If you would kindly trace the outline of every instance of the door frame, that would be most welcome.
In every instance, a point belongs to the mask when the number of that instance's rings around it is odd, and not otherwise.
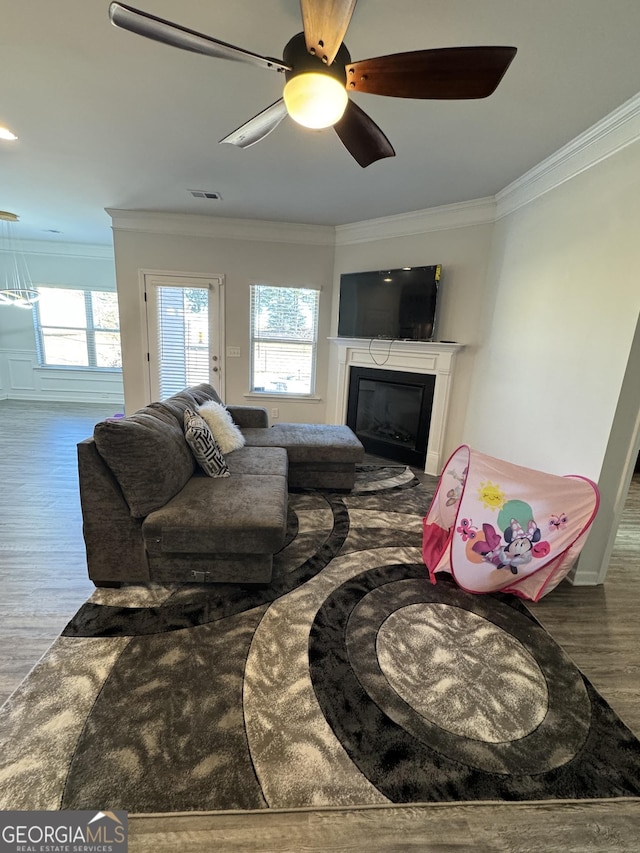
[[[144,377],[144,390],[147,403],[152,402],[152,393],[150,351],[149,315],[146,297],[148,280],[157,278],[182,279],[195,281],[215,283],[215,287],[211,288],[210,299],[210,317],[211,327],[217,335],[219,346],[218,362],[220,381],[220,397],[224,402],[226,393],[225,347],[225,276],[219,273],[213,274],[194,273],[182,271],[149,269],[140,269],[138,277],[139,281],[139,295],[142,339],[144,344],[143,351],[143,357],[146,361],[142,372]],[[213,292],[217,293],[217,300],[212,299]],[[211,321],[211,315],[212,310],[214,313]]]

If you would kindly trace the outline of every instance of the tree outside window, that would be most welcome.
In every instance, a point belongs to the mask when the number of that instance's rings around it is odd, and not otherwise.
[[[251,285],[251,390],[258,393],[302,395],[311,395],[315,389],[315,372],[319,295],[319,291],[306,288],[275,287],[264,285]]]

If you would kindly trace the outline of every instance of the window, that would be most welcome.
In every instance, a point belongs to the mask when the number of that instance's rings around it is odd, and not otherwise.
[[[109,369],[122,368],[117,294],[113,292],[38,286],[40,300],[33,305],[33,313],[38,359],[40,366],[83,367]]]
[[[263,285],[251,285],[251,390],[255,392],[300,395],[311,395],[315,389],[315,372],[319,295],[319,291],[303,288],[274,287]]]

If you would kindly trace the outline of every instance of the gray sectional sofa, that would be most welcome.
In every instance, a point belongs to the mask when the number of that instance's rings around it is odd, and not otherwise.
[[[226,407],[245,436],[246,445],[225,456],[231,475],[226,478],[209,478],[199,467],[185,439],[183,428],[184,410],[220,398],[211,386],[201,383],[161,402],[154,402],[128,417],[108,419],[95,425],[94,435],[78,444],[80,496],[89,575],[97,587],[123,583],[169,583],[200,582],[268,583],[272,575],[273,556],[285,543],[287,520],[287,495],[289,486],[349,490],[354,484],[356,463],[364,457],[364,447],[346,426],[279,424],[269,429],[266,409],[247,406]]]

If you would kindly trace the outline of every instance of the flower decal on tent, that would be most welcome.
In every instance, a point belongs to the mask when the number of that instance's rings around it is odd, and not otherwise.
[[[485,507],[493,510],[497,509],[501,509],[504,505],[506,497],[500,486],[495,484],[490,481],[480,482],[480,487],[478,491],[479,497],[481,502]]]

